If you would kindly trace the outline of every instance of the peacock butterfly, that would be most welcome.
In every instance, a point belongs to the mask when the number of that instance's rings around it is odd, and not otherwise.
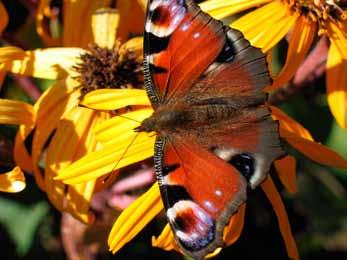
[[[145,88],[155,111],[152,116],[144,120],[136,131],[150,132],[155,131],[157,135],[154,155],[155,169],[167,217],[178,245],[186,253],[196,259],[201,259],[218,247],[223,246],[223,230],[232,216],[246,199],[248,186],[254,189],[265,179],[274,160],[283,155],[279,140],[278,123],[271,119],[269,109],[265,106],[266,94],[262,91],[265,86],[271,83],[266,60],[263,53],[248,42],[239,31],[230,28],[206,14],[192,0],[149,0],[145,24],[144,51]]]

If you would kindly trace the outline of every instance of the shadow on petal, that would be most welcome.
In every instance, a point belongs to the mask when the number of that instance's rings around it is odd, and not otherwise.
[[[164,207],[161,200],[158,183],[155,183],[151,188],[122,212],[115,222],[109,235],[108,240],[109,250],[114,254],[120,249],[128,242],[131,240],[161,211]]]

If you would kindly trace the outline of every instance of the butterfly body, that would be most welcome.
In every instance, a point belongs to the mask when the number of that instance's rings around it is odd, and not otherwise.
[[[154,109],[152,116],[144,120],[136,131],[150,132],[155,131],[157,135],[154,157],[156,174],[167,216],[177,243],[185,253],[197,259],[201,259],[209,253],[223,245],[223,231],[232,216],[247,198],[247,187],[255,188],[266,178],[272,162],[284,154],[280,145],[277,122],[271,120],[270,111],[266,105],[266,96],[262,91],[265,86],[271,83],[264,54],[258,49],[251,46],[241,33],[226,26],[203,12],[190,0],[149,0],[148,5],[144,39],[144,59],[145,87]]]
[[[193,105],[183,104],[176,107],[166,106],[159,107],[151,117],[144,120],[138,130],[139,131],[151,132],[154,131],[163,137],[180,130],[191,131],[189,130],[199,131],[199,128],[210,127],[214,124],[216,124],[233,116],[240,112],[230,105],[223,103],[223,100],[214,100],[216,103],[208,103],[202,102],[199,104]]]

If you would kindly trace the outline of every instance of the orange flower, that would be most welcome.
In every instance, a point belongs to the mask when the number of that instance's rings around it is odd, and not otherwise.
[[[64,30],[63,37],[59,40],[66,45],[76,47],[61,47],[40,49],[25,51],[12,46],[0,48],[0,71],[8,71],[18,74],[46,79],[57,80],[47,89],[33,106],[33,121],[25,124],[21,123],[16,137],[14,151],[16,163],[27,172],[33,172],[38,186],[47,193],[49,199],[55,207],[61,211],[67,211],[83,222],[90,223],[95,219],[89,205],[94,192],[104,187],[114,180],[115,174],[105,181],[104,177],[69,186],[54,179],[58,172],[91,151],[96,151],[104,145],[95,138],[94,129],[102,122],[111,116],[114,112],[97,111],[86,107],[79,106],[82,98],[86,93],[98,88],[126,88],[114,90],[122,102],[117,102],[115,110],[130,105],[143,105],[143,101],[129,98],[137,89],[131,89],[142,82],[137,78],[142,59],[142,38],[138,36],[122,43],[117,39],[121,32],[124,37],[130,33],[129,29],[134,28],[124,22],[134,4],[129,5],[127,1],[117,1],[118,10],[107,8],[95,10],[101,7],[106,7],[113,1],[64,1]],[[43,14],[49,14],[49,1],[41,1],[39,16]],[[42,29],[41,34],[44,39],[50,39],[42,27],[38,26],[38,30]],[[134,20],[143,22],[143,13]],[[90,50],[82,49],[89,44],[93,44]],[[100,76],[99,72],[109,72]],[[139,5],[136,10],[142,11]],[[112,94],[105,96],[113,98]],[[118,76],[119,70],[122,75]],[[109,174],[113,172],[110,168]],[[53,44],[53,40],[48,43]]]
[[[210,0],[201,4],[201,7],[216,17],[221,18],[252,8],[256,8],[231,24],[231,27],[242,31],[247,39],[255,46],[261,48],[265,53],[273,47],[284,37],[291,31],[289,45],[285,64],[281,72],[275,80],[273,85],[269,90],[279,87],[290,80],[294,75],[306,56],[312,45],[316,36],[327,35],[330,41],[326,68],[327,74],[326,78],[328,102],[333,115],[341,127],[347,128],[347,49],[347,10],[345,5],[340,1],[304,0]]]
[[[98,140],[102,141],[104,148],[99,151],[90,153],[61,171],[56,179],[62,180],[66,183],[73,184],[93,179],[104,175],[111,169],[116,169],[126,166],[140,158],[140,153],[150,157],[153,152],[154,138],[142,133],[136,138],[136,142],[129,146],[136,134],[131,132],[141,121],[152,113],[148,106],[137,111],[124,114],[120,117],[114,117],[100,124],[96,131]],[[122,213],[115,222],[108,239],[110,250],[115,253],[134,237],[158,214],[163,210],[158,184],[154,184],[151,189],[126,209]],[[273,118],[280,120],[280,135],[287,142],[309,158],[319,163],[331,166],[347,168],[347,161],[334,152],[320,144],[315,142],[309,132],[303,127],[278,109],[273,107]],[[291,232],[288,218],[282,201],[277,190],[269,176],[261,186],[274,208],[278,221],[279,227],[287,249],[288,256],[295,260],[299,258],[295,242]],[[227,1],[212,0],[202,3],[201,6],[219,18],[271,1],[237,1],[233,6]],[[275,167],[281,181],[288,191],[293,192],[297,191],[296,183],[295,158],[289,155],[275,162]],[[230,223],[225,229],[223,238],[227,245],[234,243],[238,238],[242,230],[246,205],[244,204],[231,219]],[[167,250],[180,250],[175,242],[170,228],[167,224],[160,236],[152,239],[152,244]],[[84,100],[86,106],[97,109],[113,109],[108,105],[112,99],[102,99],[102,90],[86,96]],[[287,32],[296,19],[290,16],[284,23],[286,30],[284,34],[277,35],[273,42],[267,42],[262,49],[269,49],[279,41]],[[136,97],[145,99],[145,92],[138,92]],[[310,30],[305,37],[313,37]],[[217,249],[211,256],[218,253],[221,249]],[[229,5],[230,9],[225,8]],[[119,162],[115,165],[114,161]],[[290,20],[289,25],[286,23]]]

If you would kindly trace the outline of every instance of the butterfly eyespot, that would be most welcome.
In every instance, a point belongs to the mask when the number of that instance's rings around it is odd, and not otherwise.
[[[193,201],[182,201],[177,202],[174,206],[167,211],[167,215],[169,215],[169,221],[175,229],[175,234],[180,244],[184,249],[192,251],[198,251],[202,249],[207,246],[210,242],[214,240],[215,236],[214,229],[215,231],[215,222],[209,215],[206,211]]]
[[[255,167],[254,168],[255,163],[254,158],[249,154],[245,153],[241,153],[234,156],[228,161],[231,164],[249,181],[250,179],[254,173]]]
[[[185,231],[186,227],[186,223],[184,219],[181,217],[177,216],[172,223],[175,227],[176,229],[181,231]]]
[[[152,23],[156,25],[161,25],[166,23],[166,21],[170,19],[170,11],[166,8],[162,6],[158,6],[155,10],[153,10],[151,18]]]

